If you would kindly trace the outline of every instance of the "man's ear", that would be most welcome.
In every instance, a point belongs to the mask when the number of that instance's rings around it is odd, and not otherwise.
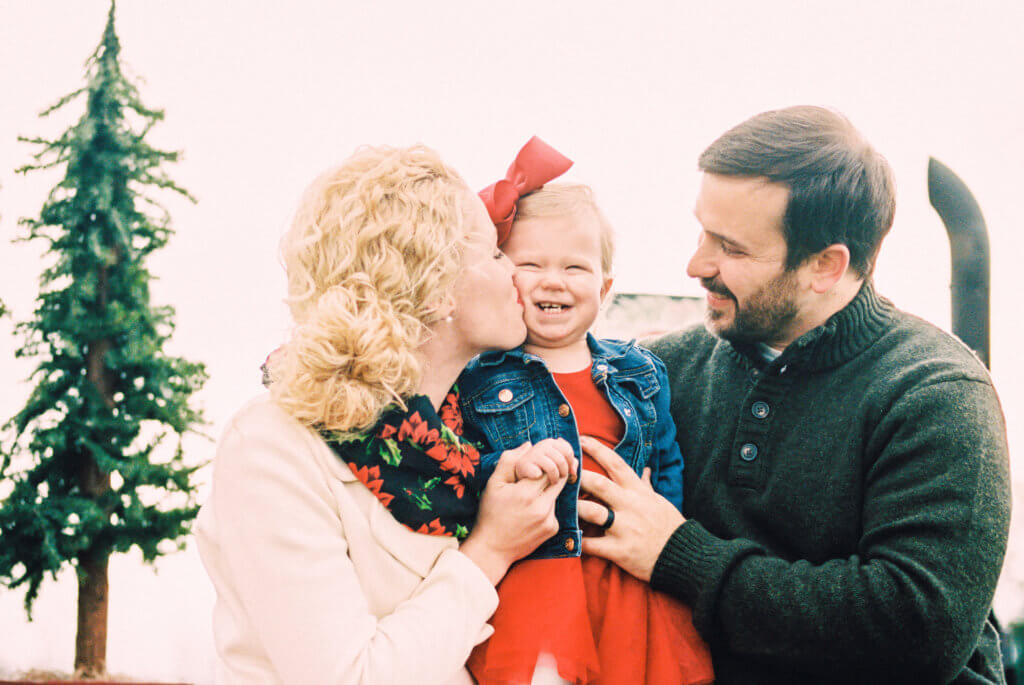
[[[600,300],[602,305],[604,304],[606,299],[610,292],[613,284],[614,278],[612,277],[608,277],[604,279],[602,287],[600,293]]]
[[[850,252],[846,245],[837,243],[829,246],[818,253],[810,257],[809,267],[810,285],[813,291],[818,294],[825,294],[834,287],[846,273],[850,264]]]

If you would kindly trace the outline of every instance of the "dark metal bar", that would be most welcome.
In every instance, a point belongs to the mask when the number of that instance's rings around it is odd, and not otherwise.
[[[989,347],[990,289],[989,247],[987,228],[978,203],[964,182],[944,164],[930,157],[928,168],[928,187],[929,201],[944,223],[951,246],[952,272],[951,276],[952,328],[954,334],[976,352],[987,368],[990,363]]]

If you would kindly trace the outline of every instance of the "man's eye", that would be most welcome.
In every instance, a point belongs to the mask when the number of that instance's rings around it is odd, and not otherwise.
[[[728,243],[723,242],[721,245],[722,252],[727,255],[735,256],[743,254],[743,251],[739,249]]]

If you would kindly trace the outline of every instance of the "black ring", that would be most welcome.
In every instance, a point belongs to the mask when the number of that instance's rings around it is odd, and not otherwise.
[[[609,507],[607,507],[607,517],[604,523],[600,525],[601,529],[606,531],[611,527],[614,522],[615,518],[615,514],[613,510]]]

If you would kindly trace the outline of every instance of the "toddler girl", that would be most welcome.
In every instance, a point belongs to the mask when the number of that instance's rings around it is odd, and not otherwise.
[[[499,232],[499,244],[515,266],[515,282],[523,303],[528,336],[524,345],[512,351],[487,353],[472,361],[458,381],[466,437],[483,445],[481,464],[486,473],[503,451],[528,443],[548,448],[525,450],[516,468],[519,477],[536,477],[552,470],[549,449],[571,450],[585,470],[604,471],[580,450],[579,435],[589,435],[613,448],[639,473],[649,466],[654,489],[682,508],[682,462],[669,409],[669,388],[664,365],[654,355],[632,342],[597,339],[589,332],[611,287],[612,231],[586,186],[559,184],[535,188],[566,170],[571,163],[535,137],[524,147],[505,179],[481,193]],[[578,480],[572,478],[555,502],[560,531],[510,570],[499,587],[499,607],[492,620],[495,635],[475,649],[467,665],[480,684],[540,682],[546,678],[574,683],[696,684],[713,682],[709,651],[693,627],[689,609],[605,560],[581,555],[581,534],[600,535],[600,529],[581,531],[575,507],[580,493]]]

